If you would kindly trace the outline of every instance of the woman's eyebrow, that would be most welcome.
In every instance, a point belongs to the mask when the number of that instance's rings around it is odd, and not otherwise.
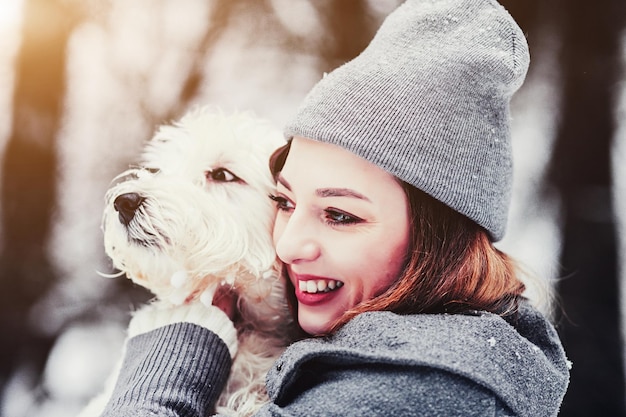
[[[316,190],[316,194],[320,197],[351,197],[371,202],[371,200],[364,195],[354,190],[347,188],[323,188]]]
[[[350,197],[359,199],[370,202],[372,201],[369,198],[362,194],[352,189],[346,188],[322,188],[316,190],[316,195],[320,197]],[[287,180],[280,174],[277,177],[277,182],[284,186],[288,191],[292,191],[291,186]]]

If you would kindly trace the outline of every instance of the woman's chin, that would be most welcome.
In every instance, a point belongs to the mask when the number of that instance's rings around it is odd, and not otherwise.
[[[308,334],[314,336],[321,336],[327,334],[330,330],[333,320],[329,319],[331,318],[324,317],[318,314],[308,314],[299,309],[298,320],[300,327]]]

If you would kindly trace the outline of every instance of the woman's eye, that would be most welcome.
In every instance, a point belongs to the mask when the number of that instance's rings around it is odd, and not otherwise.
[[[351,215],[339,210],[333,209],[326,209],[325,211],[326,221],[331,224],[336,225],[344,225],[360,223],[364,220],[360,218],[352,215]]]
[[[218,168],[214,170],[207,171],[206,174],[207,179],[218,182],[231,182],[242,181],[238,177],[231,172],[226,169],[222,168]]]
[[[274,195],[270,194],[269,197],[272,201],[274,201],[278,210],[285,211],[289,211],[293,209],[294,207],[292,203],[287,199],[281,196]]]

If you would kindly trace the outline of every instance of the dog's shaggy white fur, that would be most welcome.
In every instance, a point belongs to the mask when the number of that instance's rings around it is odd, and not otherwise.
[[[161,126],[144,150],[140,165],[121,174],[117,179],[118,183],[107,192],[103,221],[105,248],[115,267],[135,282],[147,288],[155,294],[158,301],[178,305],[198,299],[209,306],[219,286],[226,285],[238,294],[240,315],[235,322],[239,346],[227,385],[218,402],[217,412],[236,416],[250,415],[267,400],[264,380],[266,372],[288,342],[292,320],[288,310],[271,237],[275,208],[268,196],[275,189],[268,165],[270,154],[284,143],[283,135],[269,123],[247,113],[224,114],[220,111],[203,108],[188,113],[177,123]],[[91,410],[103,407],[91,404]],[[86,411],[83,416],[92,415]]]

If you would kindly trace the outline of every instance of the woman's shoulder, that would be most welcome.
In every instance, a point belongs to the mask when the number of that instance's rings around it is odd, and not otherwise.
[[[303,354],[308,351],[315,352],[343,352],[360,359],[376,358],[398,362],[445,362],[458,356],[467,357],[474,354],[481,357],[497,357],[502,356],[513,363],[526,359],[534,362],[545,361],[567,367],[564,351],[555,329],[545,317],[527,304],[523,304],[516,315],[506,319],[498,315],[482,311],[474,311],[463,314],[423,314],[401,315],[385,311],[364,313],[354,318],[334,335],[326,338],[308,339],[291,347]]]
[[[437,361],[443,351],[452,356],[460,354],[464,357],[472,352],[477,352],[481,357],[505,355],[507,359],[521,360],[527,352],[533,360],[537,360],[537,354],[549,362],[557,362],[566,357],[556,331],[550,322],[539,312],[527,304],[522,304],[516,314],[506,318],[484,311],[471,311],[464,314],[424,314],[400,315],[390,312],[371,312],[362,314],[356,317],[332,337],[324,339],[318,339],[313,342],[333,348],[337,347],[365,353],[369,356],[384,352],[384,356],[401,357],[411,360]]]
[[[567,361],[557,335],[550,323],[539,312],[524,304],[514,319],[506,320],[497,315],[485,312],[473,312],[466,314],[434,314],[400,315],[389,312],[372,312],[359,315],[348,323],[332,337],[302,341],[291,346],[279,360],[273,372],[286,373],[295,372],[303,366],[312,362],[325,364],[360,365],[364,364],[427,368],[445,372],[456,377],[460,376],[492,391],[514,410],[527,408],[534,403],[537,408],[560,403],[568,382]]]

